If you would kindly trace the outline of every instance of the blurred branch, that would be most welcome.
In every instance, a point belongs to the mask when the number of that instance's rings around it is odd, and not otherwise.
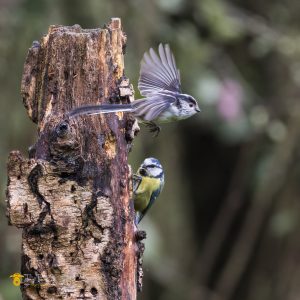
[[[252,13],[235,5],[231,1],[230,3],[226,1],[227,10],[229,14],[239,25],[242,28],[246,31],[255,35],[261,35],[265,36],[269,39],[270,37],[274,42],[283,35],[273,27],[269,26],[267,22],[260,16]]]
[[[277,195],[286,183],[286,178],[290,167],[293,162],[294,153],[299,149],[299,136],[300,130],[299,117],[295,116],[290,119],[288,127],[290,134],[286,136],[286,140],[277,147],[270,163],[270,168],[268,174],[266,174],[265,182],[258,190],[252,201],[252,206],[248,212],[236,242],[230,256],[225,265],[216,286],[216,291],[221,294],[224,300],[230,299],[236,290],[237,285],[249,262],[260,233],[262,229],[264,222],[268,216],[268,214]]]
[[[215,265],[222,249],[222,244],[223,244],[236,216],[244,202],[242,198],[249,174],[246,170],[250,170],[250,166],[252,163],[253,150],[256,148],[251,145],[246,144],[241,148],[235,171],[230,184],[228,195],[224,201],[219,213],[216,217],[211,229],[201,251],[202,251],[201,255],[196,266],[197,271],[195,273],[197,281],[198,279],[204,285],[208,284],[209,279],[212,274]]]

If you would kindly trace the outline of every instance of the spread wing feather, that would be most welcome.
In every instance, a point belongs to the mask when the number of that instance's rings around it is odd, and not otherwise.
[[[159,55],[151,48],[148,53],[146,52],[141,63],[140,76],[138,86],[140,93],[144,96],[149,96],[153,95],[158,92],[164,90],[175,92],[181,92],[181,87],[179,70],[177,69],[174,57],[169,46],[160,44],[158,49]]]

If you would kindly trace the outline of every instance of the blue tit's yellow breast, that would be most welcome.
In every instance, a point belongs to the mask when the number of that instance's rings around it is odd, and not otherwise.
[[[136,211],[140,211],[141,212],[146,208],[149,203],[151,196],[153,192],[160,188],[160,180],[159,178],[155,178],[143,176],[140,184],[134,194],[134,206]]]

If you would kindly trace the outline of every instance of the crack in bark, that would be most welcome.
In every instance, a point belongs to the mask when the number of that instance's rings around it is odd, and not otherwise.
[[[39,191],[38,184],[38,179],[43,176],[42,168],[41,165],[37,164],[31,171],[28,177],[28,183],[30,187],[31,192],[35,195],[40,206],[41,207],[43,203],[48,204],[48,205],[50,204],[46,202],[44,197],[43,197]]]
[[[27,233],[31,235],[45,234],[49,233],[53,233],[54,235],[54,240],[57,239],[57,227],[55,223],[54,219],[51,213],[51,209],[50,204],[40,192],[39,190],[38,181],[43,175],[42,165],[38,164],[31,170],[31,171],[29,175],[28,176],[28,183],[31,191],[35,196],[40,206],[40,208],[44,202],[45,205],[39,215],[39,217],[36,224],[33,226],[27,229]],[[46,218],[47,214],[49,214],[51,218],[51,221],[47,224],[43,224],[44,219]]]

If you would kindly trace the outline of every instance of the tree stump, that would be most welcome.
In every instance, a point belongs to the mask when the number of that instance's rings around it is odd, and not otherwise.
[[[133,100],[133,90],[124,74],[123,52],[125,47],[126,37],[122,31],[120,19],[115,18],[103,29],[84,30],[78,24],[71,27],[59,26],[51,26],[47,35],[42,38],[40,43],[34,42],[28,53],[24,68],[21,90],[24,104],[31,120],[37,124],[38,134],[37,143],[29,149],[29,159],[23,158],[18,151],[10,152],[8,164],[7,212],[10,224],[23,229],[22,242],[22,260],[21,273],[26,279],[21,286],[23,299],[136,299],[136,294],[140,256],[135,236],[134,211],[131,201],[131,172],[126,160],[137,128],[132,115],[120,113],[81,117],[68,119],[67,112],[80,105],[112,102],[127,103]]]

